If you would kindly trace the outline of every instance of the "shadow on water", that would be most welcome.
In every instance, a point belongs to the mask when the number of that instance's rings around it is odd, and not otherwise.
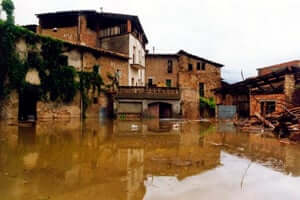
[[[157,120],[137,121],[108,121],[88,120],[82,123],[78,121],[65,121],[37,123],[35,127],[19,127],[11,126],[1,123],[0,146],[0,193],[4,199],[113,199],[139,200],[146,199],[175,199],[173,195],[167,196],[168,192],[174,190],[173,186],[180,185],[181,189],[175,189],[181,194],[185,194],[187,199],[197,199],[193,194],[192,190],[196,190],[199,194],[215,194],[213,186],[219,184],[222,188],[232,184],[232,196],[241,197],[239,184],[235,185],[235,178],[240,181],[241,176],[250,161],[257,165],[257,175],[252,175],[254,185],[266,168],[273,175],[279,172],[283,180],[288,179],[287,173],[296,177],[300,175],[300,163],[299,146],[283,146],[276,140],[237,132],[231,124],[217,124],[183,121],[161,121]],[[225,177],[231,173],[232,178],[219,183],[220,177]],[[195,184],[200,184],[198,189],[193,188]],[[245,185],[249,184],[246,178]],[[237,170],[236,174],[231,170]],[[207,184],[213,184],[210,188]],[[225,194],[220,193],[220,197]]]

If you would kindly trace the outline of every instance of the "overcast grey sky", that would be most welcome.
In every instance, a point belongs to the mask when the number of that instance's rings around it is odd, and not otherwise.
[[[90,9],[100,10],[102,6],[105,12],[115,12],[138,15],[144,28],[149,40],[148,49],[156,48],[157,52],[176,52],[180,49],[183,49],[199,56],[221,63],[225,65],[222,72],[224,79],[231,82],[241,80],[241,68],[247,77],[256,75],[256,68],[296,59],[300,59],[300,0],[46,0],[14,0],[16,8],[16,22],[21,25],[28,24],[37,23],[34,14],[47,12],[67,10]]]

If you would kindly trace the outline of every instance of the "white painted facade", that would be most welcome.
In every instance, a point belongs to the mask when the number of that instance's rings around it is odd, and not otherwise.
[[[128,80],[129,86],[145,86],[145,55],[146,53],[144,48],[140,41],[135,37],[131,34],[129,34],[129,58],[130,56],[129,65],[129,73]],[[134,68],[131,64],[137,64],[139,67],[140,65],[139,69]]]

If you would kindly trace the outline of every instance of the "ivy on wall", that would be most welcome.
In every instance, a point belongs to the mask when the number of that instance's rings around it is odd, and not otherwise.
[[[79,90],[80,92],[83,103],[83,117],[84,115],[89,103],[89,91],[92,90],[94,94],[97,89],[97,94],[99,95],[101,87],[103,84],[102,78],[99,76],[98,71],[99,66],[95,66],[93,72],[77,72],[74,67],[68,66],[67,57],[62,53],[65,46],[62,41],[53,39],[48,37],[41,37],[21,27],[16,26],[7,21],[0,21],[0,76],[0,100],[2,100],[9,95],[12,90],[16,90],[21,95],[28,89],[34,90],[39,100],[48,101],[57,101],[67,103],[72,101]],[[24,39],[28,47],[29,46],[27,55],[21,59],[16,50],[16,44],[20,39]],[[38,85],[33,85],[25,80],[27,72],[31,70],[36,70],[38,73],[40,80]],[[41,49],[37,48],[37,44],[41,44]]]

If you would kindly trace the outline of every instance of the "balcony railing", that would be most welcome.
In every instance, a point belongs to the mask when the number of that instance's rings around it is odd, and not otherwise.
[[[179,100],[180,98],[179,88],[163,87],[137,87],[123,86],[118,88],[117,94],[117,98],[122,99],[152,99],[171,100]]]

